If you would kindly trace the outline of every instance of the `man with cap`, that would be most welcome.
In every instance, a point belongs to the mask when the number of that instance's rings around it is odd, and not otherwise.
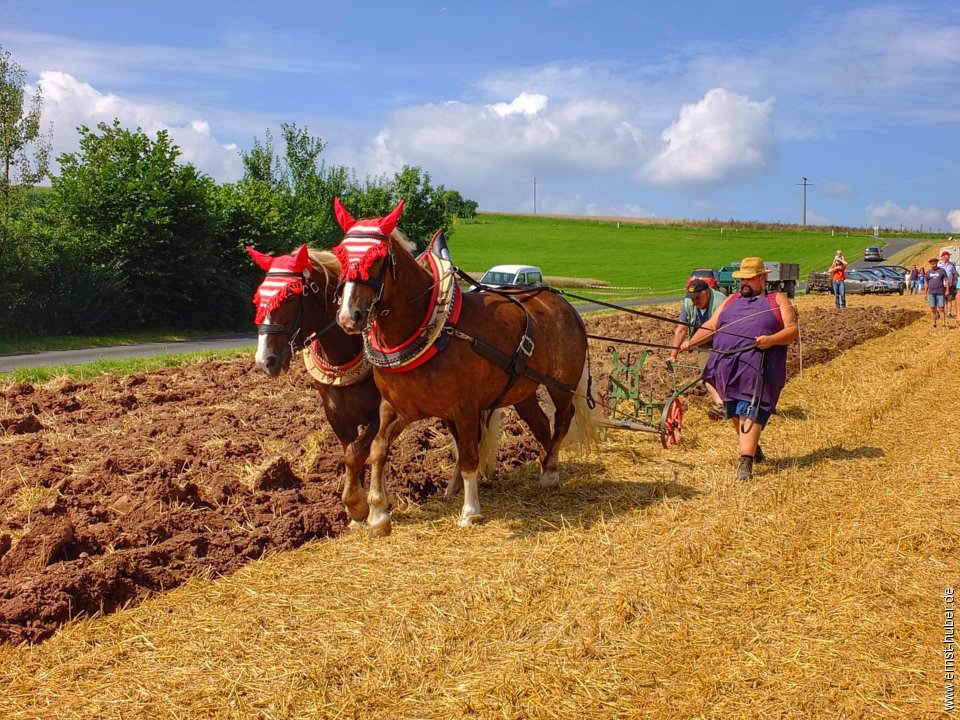
[[[781,390],[785,384],[787,347],[799,337],[798,318],[795,310],[784,293],[766,294],[766,269],[760,257],[746,257],[732,276],[741,280],[741,291],[728,297],[714,315],[680,346],[689,351],[712,338],[713,346],[705,373],[710,375],[723,400],[727,419],[731,419],[737,434],[739,454],[738,479],[744,481],[752,479],[754,461],[764,460],[759,444],[761,431],[775,411]]]
[[[684,299],[682,303],[673,340],[673,348],[669,357],[670,362],[676,361],[682,342],[688,338],[712,316],[726,298],[724,294],[711,288],[706,282],[700,279],[695,279],[687,286]],[[725,417],[722,401],[716,389],[707,375],[703,373],[702,378],[713,405],[708,411],[708,415],[711,419],[720,420]],[[708,354],[704,352],[697,357],[701,371],[705,370]],[[705,345],[711,345],[708,340]]]
[[[931,310],[932,324],[936,329],[938,315],[942,322],[942,326],[946,327],[945,299],[949,285],[946,270],[938,265],[937,257],[930,257],[929,266],[925,278],[927,303]]]
[[[957,269],[955,263],[951,261],[951,253],[945,249],[941,254],[938,266],[945,271],[947,278],[947,288],[945,292],[944,305],[944,309],[947,317],[956,317],[957,275]]]

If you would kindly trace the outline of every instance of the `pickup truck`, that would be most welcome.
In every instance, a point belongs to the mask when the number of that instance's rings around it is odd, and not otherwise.
[[[794,298],[799,277],[799,264],[772,261],[763,263],[767,271],[766,290],[784,292],[790,298]],[[740,281],[732,276],[733,272],[739,269],[741,263],[735,262],[720,269],[718,275],[718,288],[727,295],[739,290]]]

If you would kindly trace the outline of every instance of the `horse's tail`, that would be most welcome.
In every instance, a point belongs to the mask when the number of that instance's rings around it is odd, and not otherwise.
[[[600,413],[597,404],[592,397],[592,382],[590,372],[589,354],[588,353],[578,386],[573,396],[574,415],[567,434],[564,440],[564,446],[568,448],[576,448],[581,451],[599,451]]]
[[[481,434],[479,448],[479,474],[486,478],[492,478],[495,473],[500,442],[502,421],[504,412],[504,408],[497,408],[493,410],[481,413],[481,425],[480,430]]]

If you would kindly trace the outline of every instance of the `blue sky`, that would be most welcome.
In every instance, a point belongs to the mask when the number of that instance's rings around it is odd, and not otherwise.
[[[801,222],[803,177],[807,177],[807,223],[960,231],[960,6],[955,2],[658,2],[603,0],[284,2],[182,2],[5,0],[0,7],[0,43],[43,89],[45,119],[52,122],[55,153],[77,149],[76,127],[119,118],[122,125],[152,133],[167,128],[188,160],[221,182],[236,180],[242,172],[238,152],[290,121],[326,141],[325,161],[354,168],[362,178],[416,165],[429,172],[434,183],[458,190],[488,211],[533,212],[547,213]]]

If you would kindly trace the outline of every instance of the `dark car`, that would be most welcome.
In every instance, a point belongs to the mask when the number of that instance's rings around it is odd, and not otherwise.
[[[687,281],[688,287],[693,281],[698,279],[704,281],[711,289],[718,289],[718,272],[713,269],[694,269],[691,273]]]
[[[878,265],[873,267],[872,269],[889,269],[898,272],[901,277],[910,273],[910,268],[900,265],[886,265]]]
[[[882,294],[903,293],[898,281],[883,276],[870,270],[846,270],[846,276],[845,289],[847,293],[856,294]]]
[[[867,246],[864,251],[864,261],[883,261],[883,250],[878,246]]]
[[[902,294],[906,288],[906,282],[904,274],[898,270],[893,266],[875,266],[865,271],[879,275],[888,278],[897,282],[900,289],[900,294]]]

